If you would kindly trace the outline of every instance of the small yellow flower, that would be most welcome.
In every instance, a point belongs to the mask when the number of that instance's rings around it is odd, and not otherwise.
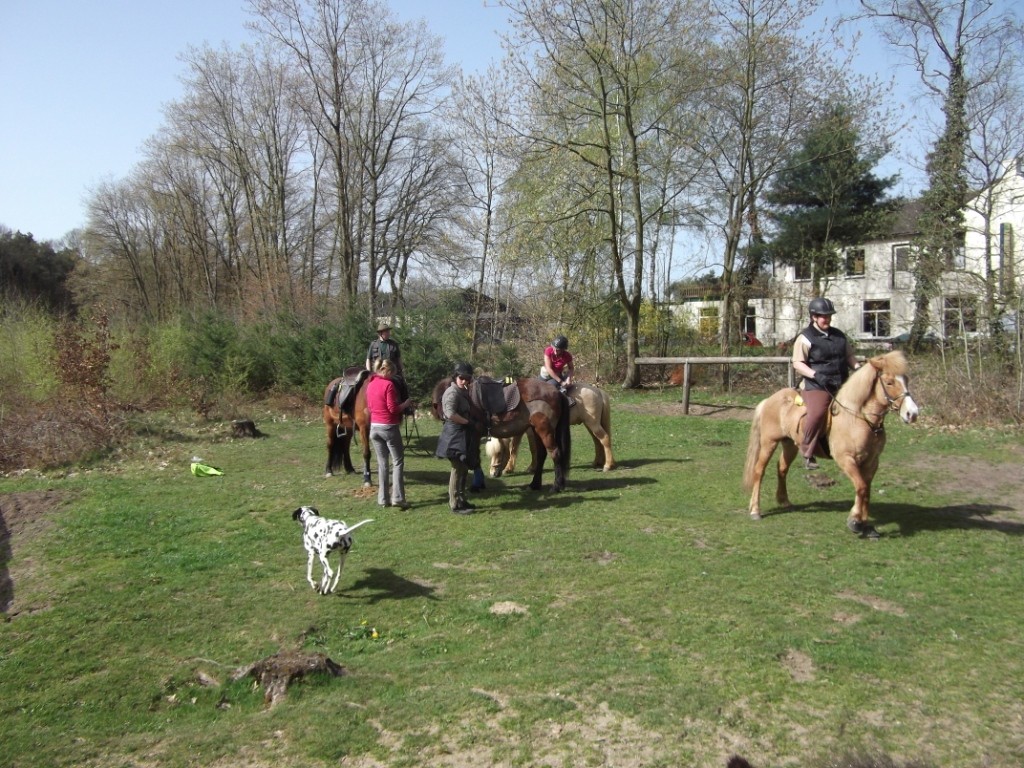
[[[372,631],[371,637],[376,640],[379,636],[377,630],[374,628]]]

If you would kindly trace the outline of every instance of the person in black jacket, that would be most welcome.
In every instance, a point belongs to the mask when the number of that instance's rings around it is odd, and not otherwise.
[[[479,465],[478,447],[474,438],[474,430],[471,424],[471,402],[469,388],[472,382],[473,369],[467,362],[456,363],[451,384],[442,395],[441,408],[444,423],[435,455],[440,458],[448,458],[452,466],[449,483],[449,506],[455,514],[471,514],[476,507],[466,501],[465,493],[469,470]]]
[[[367,370],[374,371],[379,361],[386,359],[391,360],[395,367],[395,372],[399,377],[404,377],[404,373],[399,346],[395,341],[390,338],[391,328],[387,322],[381,322],[377,327],[378,337],[369,344],[365,366]]]
[[[378,337],[369,344],[365,366],[368,371],[376,371],[379,365],[385,360],[390,360],[394,368],[394,372],[392,376],[400,400],[404,401],[409,399],[409,390],[404,374],[404,368],[398,343],[391,339],[391,325],[382,321],[377,327]],[[404,413],[408,415],[412,415],[414,408],[410,406]]]
[[[860,366],[845,333],[831,326],[832,317],[836,312],[833,302],[826,298],[818,297],[811,300],[809,304],[810,323],[797,337],[794,343],[792,362],[793,368],[802,378],[800,384],[801,394],[807,409],[800,452],[803,457],[805,469],[812,470],[818,468],[815,455],[831,401],[851,371]]]

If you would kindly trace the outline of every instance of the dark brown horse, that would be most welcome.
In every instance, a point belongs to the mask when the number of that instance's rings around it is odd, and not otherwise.
[[[488,435],[500,438],[511,438],[521,436],[530,429],[535,436],[537,448],[533,478],[529,486],[532,490],[541,490],[543,467],[547,455],[551,455],[555,476],[552,490],[556,492],[564,489],[571,458],[571,439],[567,399],[552,385],[538,378],[522,378],[515,381],[519,394],[519,404],[510,412],[488,418],[480,404],[478,381],[471,387],[473,406],[471,415],[477,434],[477,441]],[[432,406],[435,416],[441,419],[441,398],[452,379],[447,377],[438,382],[433,391]]]
[[[327,442],[327,461],[324,476],[329,477],[342,468],[348,474],[355,472],[350,453],[353,436],[358,432],[363,454],[363,486],[371,486],[369,430],[370,420],[366,402],[366,381],[369,373],[357,367],[346,369],[345,375],[332,380],[325,389],[323,413]],[[333,390],[333,397],[329,397]]]

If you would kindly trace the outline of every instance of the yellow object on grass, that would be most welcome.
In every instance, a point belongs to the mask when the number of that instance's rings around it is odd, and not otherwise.
[[[225,474],[220,469],[198,462],[191,462],[191,470],[192,474],[198,477],[209,476],[217,476]]]

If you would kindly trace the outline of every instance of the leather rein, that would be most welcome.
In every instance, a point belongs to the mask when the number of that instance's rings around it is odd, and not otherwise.
[[[895,396],[891,396],[880,371],[876,371],[875,383],[880,385],[884,396],[887,402],[887,406],[882,412],[866,412],[863,405],[858,412],[840,402],[837,396],[833,397],[833,404],[865,421],[876,435],[884,431],[884,419],[889,411],[898,412],[902,402],[910,393],[909,388],[904,388],[903,392]],[[871,418],[877,418],[877,422],[873,422]]]

